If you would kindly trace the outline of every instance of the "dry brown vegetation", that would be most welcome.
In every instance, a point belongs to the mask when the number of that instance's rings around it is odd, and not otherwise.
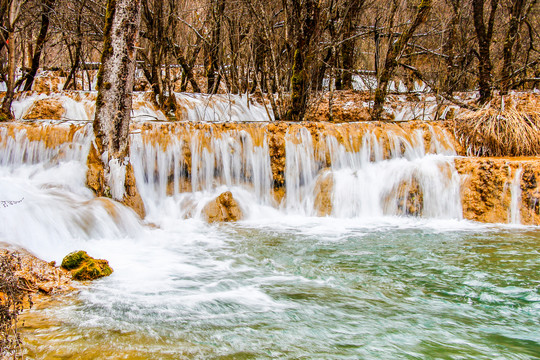
[[[534,156],[540,154],[540,109],[534,103],[518,107],[512,102],[505,104],[500,98],[477,111],[469,111],[454,124],[457,137],[469,155],[482,156]]]

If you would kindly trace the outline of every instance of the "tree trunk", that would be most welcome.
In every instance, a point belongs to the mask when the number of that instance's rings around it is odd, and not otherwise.
[[[443,49],[444,54],[447,56],[445,60],[446,66],[446,72],[442,87],[445,92],[451,95],[456,89],[458,78],[455,61],[455,50],[457,33],[457,29],[459,18],[460,0],[447,0],[452,7],[452,18],[446,30],[447,35],[444,40]]]
[[[225,8],[225,0],[212,0],[212,15],[213,21],[210,42],[206,47],[205,65],[207,80],[207,93],[214,94],[218,92],[221,77],[218,71],[219,67],[219,56],[221,45],[221,28],[223,15]]]
[[[77,90],[76,75],[77,71],[80,67],[81,59],[82,45],[83,35],[81,26],[82,18],[82,13],[86,4],[86,0],[79,3],[77,16],[76,35],[77,37],[75,43],[75,54],[73,59],[71,56],[71,50],[70,53],[70,60],[72,60],[72,64],[70,72],[62,89],[66,90],[70,89]],[[68,47],[69,50],[69,44]]]
[[[305,59],[314,57],[311,51],[311,46],[312,40],[315,34],[320,10],[318,2],[314,0],[307,0],[302,4],[297,0],[293,0],[291,6],[291,15],[288,20],[294,40],[293,46],[294,52],[292,65],[291,88],[291,94],[289,110],[287,111],[286,118],[293,121],[301,121],[306,111],[309,96],[308,75],[308,66]]]
[[[64,90],[70,90],[68,89],[77,90],[76,75],[77,71],[80,66],[82,43],[81,34],[75,44],[75,55],[72,64],[70,72],[63,87]]]
[[[492,69],[490,53],[490,49],[492,38],[495,15],[498,4],[498,0],[491,0],[491,9],[490,16],[488,20],[487,29],[484,20],[484,0],[472,0],[473,10],[473,17],[475,29],[477,37],[478,47],[478,58],[479,62],[478,69],[478,83],[480,96],[479,100],[479,104],[483,104],[490,100],[492,94],[491,83],[491,73]]]
[[[16,61],[15,30],[15,25],[18,19],[22,5],[22,1],[12,0],[9,6],[7,17],[7,40],[8,62],[8,77],[6,83],[7,88],[0,111],[0,121],[13,120],[13,115],[11,111],[11,106],[14,98],[15,82]]]
[[[343,26],[343,41],[341,45],[341,63],[342,69],[339,76],[339,89],[336,84],[336,90],[350,90],[353,88],[352,81],[352,71],[354,67],[354,60],[355,40],[353,37],[356,31],[356,20],[360,14],[359,13],[364,4],[364,0],[351,0],[347,1],[348,7],[346,10]]]
[[[33,55],[30,70],[26,78],[26,82],[24,86],[24,91],[30,91],[32,87],[34,80],[36,74],[39,68],[41,56],[45,42],[48,31],[50,20],[50,16],[55,6],[56,0],[44,0],[42,4],[41,21],[41,25],[39,34],[36,43],[35,51]]]
[[[513,0],[513,2],[510,17],[510,21],[503,48],[503,66],[501,70],[501,95],[506,95],[510,87],[513,61],[513,49],[517,36],[525,3],[525,0]]]
[[[140,19],[141,0],[109,0],[106,14],[103,50],[97,83],[98,89],[95,117],[93,124],[95,140],[88,156],[88,166],[87,183],[95,191],[98,196],[107,196],[122,202],[131,207],[142,217],[144,216],[144,206],[136,187],[133,170],[129,161],[129,128],[132,105],[132,92],[134,80],[136,53],[136,45],[139,31]]]
[[[372,112],[372,119],[377,121],[381,120],[383,110],[383,106],[387,95],[387,88],[390,80],[398,64],[399,59],[403,51],[406,47],[409,41],[416,30],[427,18],[432,5],[432,0],[421,0],[417,8],[415,19],[405,31],[401,35],[395,43],[390,47],[386,57],[384,67],[381,71],[378,81],[377,88],[375,94],[374,104]]]

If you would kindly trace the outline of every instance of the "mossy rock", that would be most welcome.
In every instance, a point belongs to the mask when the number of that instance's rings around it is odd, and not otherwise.
[[[113,271],[106,260],[96,260],[92,259],[83,263],[82,266],[76,269],[72,272],[72,276],[74,280],[84,281],[85,280],[91,280],[110,275]]]
[[[89,260],[90,256],[84,251],[76,251],[71,253],[64,257],[62,261],[61,267],[67,270],[72,270],[80,267],[83,262]]]
[[[95,259],[91,257],[84,251],[77,251],[69,254],[62,261],[61,267],[67,270],[71,271],[72,277],[75,280],[83,281],[88,280],[92,280],[112,274],[113,270],[109,265],[107,260]]]

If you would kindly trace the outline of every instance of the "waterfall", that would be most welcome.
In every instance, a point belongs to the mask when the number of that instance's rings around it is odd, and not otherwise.
[[[307,129],[303,128],[296,134],[288,132],[286,136],[286,157],[285,180],[287,192],[286,203],[286,210],[299,212],[305,215],[314,215],[313,203],[314,205],[313,193],[315,182],[319,167],[315,160],[315,154],[311,135]]]
[[[167,115],[155,105],[155,95],[151,92],[135,92],[133,96],[132,109],[132,122],[168,121],[167,116],[171,115],[175,117],[177,121],[202,122],[256,122],[274,120],[270,107],[255,102],[246,95],[238,95],[175,93],[176,105],[176,113]],[[12,105],[14,115],[17,120],[34,119],[50,119],[51,112],[57,115],[57,120],[72,121],[91,121],[94,117],[97,91],[63,91],[65,92],[46,94],[24,93],[16,97]],[[37,108],[32,117],[28,117],[36,105]],[[45,105],[39,105],[40,101],[45,101]]]
[[[175,208],[178,216],[186,216],[186,203],[208,201],[210,197],[225,189],[229,189],[237,193],[241,190],[251,196],[256,203],[266,205],[272,203],[272,175],[268,143],[263,128],[255,129],[252,135],[245,129],[239,128],[227,130],[210,127],[177,126],[168,131],[167,140],[163,142],[162,128],[158,126],[133,133],[131,137],[131,159],[140,192],[148,212],[156,216],[166,207]],[[198,212],[205,204],[197,204]],[[186,199],[190,194],[191,200]],[[261,139],[259,144],[257,138]]]
[[[319,133],[317,138],[322,139],[316,153],[311,134],[304,128],[287,137],[286,151],[287,155],[286,161],[287,211],[294,211],[307,215],[315,215],[318,211],[313,207],[317,201],[314,189],[321,176],[327,176],[327,172],[322,172],[326,166],[330,168],[333,180],[331,216],[347,218],[362,217],[377,217],[387,215],[413,215],[434,218],[462,218],[459,175],[453,167],[452,158],[444,154],[452,153],[431,129],[423,130],[418,129],[409,134],[394,128],[381,134],[374,130],[368,130],[362,134],[342,131],[338,135],[341,141],[335,135]],[[431,140],[429,149],[424,140],[428,133]],[[426,154],[426,148],[434,153]]]
[[[382,127],[363,124],[326,125],[316,128],[294,124],[283,134],[285,155],[283,172],[285,183],[285,196],[282,200],[274,196],[273,168],[268,126],[264,124],[234,124],[164,123],[135,123],[131,130],[131,160],[139,190],[150,218],[158,220],[163,213],[177,217],[197,217],[206,203],[223,191],[230,190],[245,208],[273,207],[286,214],[313,216],[323,213],[332,216],[346,218],[408,215],[432,218],[461,218],[460,178],[453,166],[453,150],[448,144],[443,133],[438,133],[430,126],[409,129],[392,125]],[[2,150],[0,164],[4,167],[17,167],[24,163],[50,167],[72,162],[81,168],[78,187],[83,187],[87,153],[93,136],[90,125],[44,124],[0,127]],[[331,210],[323,211],[319,208],[321,195],[331,204]],[[321,190],[321,181],[327,181],[326,187]]]
[[[0,200],[5,201],[23,201],[6,209],[1,213],[0,241],[19,245],[45,258],[60,260],[57,256],[77,249],[79,243],[93,239],[113,238],[128,236],[135,238],[142,229],[133,211],[109,199],[97,198],[86,186],[86,160],[93,135],[91,125],[78,126],[65,124],[53,124],[45,123],[24,125],[20,124],[5,124],[0,127]]]
[[[509,222],[512,224],[521,224],[521,215],[520,211],[521,203],[521,197],[522,193],[521,188],[521,180],[522,168],[520,167],[515,171],[513,179],[510,185],[511,200],[509,210]]]

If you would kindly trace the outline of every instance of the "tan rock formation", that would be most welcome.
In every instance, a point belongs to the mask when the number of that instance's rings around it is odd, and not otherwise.
[[[52,92],[56,92],[60,90],[61,86],[65,81],[65,77],[62,76],[61,72],[46,72],[39,76],[35,77],[32,89],[35,92],[48,94]]]
[[[423,193],[419,182],[414,178],[402,182],[391,191],[385,198],[385,202],[388,213],[392,214],[410,216],[422,216],[424,208],[423,197]]]
[[[210,223],[219,222],[231,222],[241,220],[244,216],[244,215],[237,202],[230,191],[228,191],[221,194],[214,200],[210,202],[204,207],[202,212],[205,220]]]
[[[540,225],[540,187],[538,183],[540,176],[540,158],[470,158],[456,158],[455,163],[456,168],[463,178],[462,192],[463,214],[465,219],[491,223],[510,223],[512,194],[511,188],[516,176],[516,172],[520,171],[518,182],[521,200],[521,205],[518,210],[521,223]]]
[[[73,289],[71,278],[70,274],[66,270],[56,267],[54,262],[49,263],[38,258],[23,249],[11,247],[6,244],[0,244],[0,257],[4,257],[9,256],[14,257],[15,261],[11,262],[15,265],[14,273],[19,279],[19,288],[24,291],[30,293],[40,293],[49,294],[68,291]]]
[[[103,165],[95,148],[91,146],[87,161],[88,168],[87,173],[87,186],[95,192],[99,196],[103,196],[110,197],[103,182],[104,174],[103,176],[104,170]],[[121,202],[135,211],[142,220],[146,215],[146,213],[143,201],[139,193],[136,188],[135,178],[131,164],[126,165],[125,192],[124,197]]]
[[[60,100],[56,98],[47,98],[35,101],[34,103],[27,113],[23,117],[23,119],[28,120],[46,119],[47,120],[61,120],[65,112],[65,110]]]
[[[370,113],[369,102],[373,97],[367,92],[363,92],[348,90],[346,91],[334,91],[332,98],[332,119],[330,119],[329,103],[329,94],[327,93],[323,96],[315,100],[312,105],[308,110],[305,117],[305,121],[322,121],[347,122],[366,121],[370,119]]]
[[[333,208],[332,196],[334,183],[334,179],[331,170],[327,169],[323,169],[319,175],[316,183],[314,191],[315,195],[315,199],[314,206],[318,216],[327,216],[331,215]]]

